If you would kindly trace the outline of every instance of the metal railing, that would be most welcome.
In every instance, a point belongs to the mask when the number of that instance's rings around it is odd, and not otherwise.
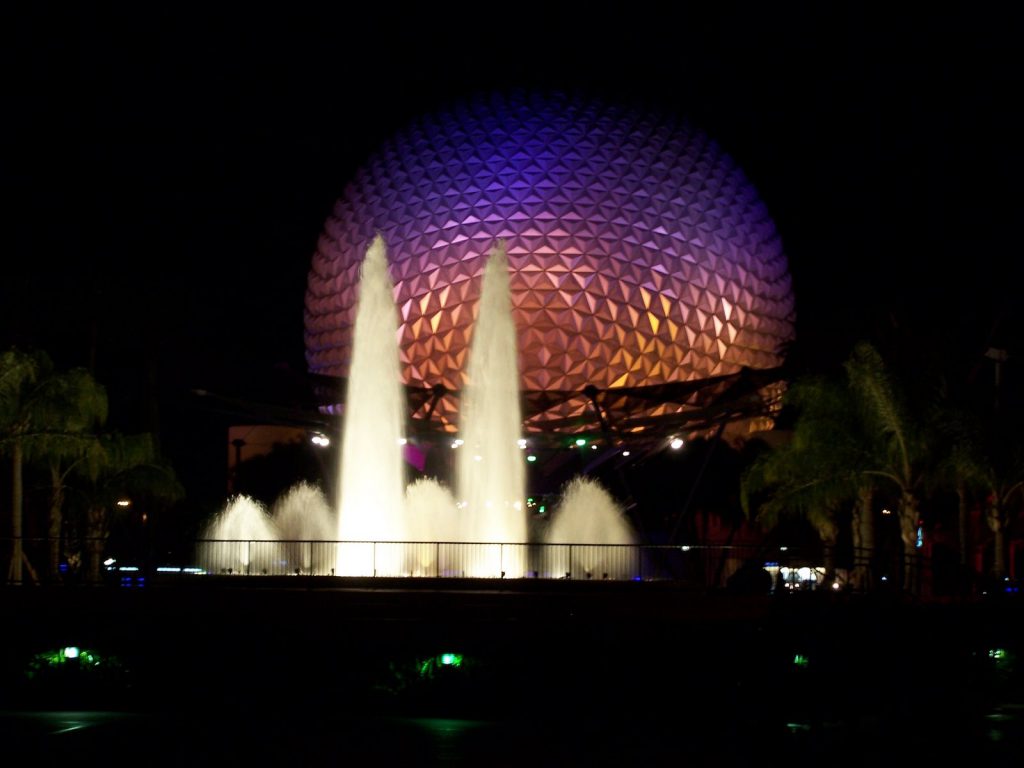
[[[109,541],[77,540],[75,556],[63,558],[54,570],[52,540],[40,537],[20,539],[20,548],[12,538],[0,539],[0,567],[6,577],[1,583],[98,583],[142,586],[147,578],[176,574],[192,576],[296,576],[461,579],[533,579],[587,581],[672,581],[698,589],[757,594],[829,589],[862,592],[883,589],[907,591],[923,597],[941,593],[934,585],[953,583],[948,574],[933,574],[931,561],[917,554],[881,559],[862,552],[845,553],[845,559],[821,546],[810,550],[780,547],[726,545],[568,544],[515,543],[231,540],[197,540],[172,562],[147,551],[132,557],[115,551]],[[21,580],[11,578],[14,551],[22,552]]]
[[[510,578],[641,580],[645,578],[644,547],[629,545],[534,544],[474,542],[379,542],[219,540],[197,541],[195,565],[211,574],[280,576],[284,575],[457,578]],[[651,567],[647,566],[648,577],[652,575]]]
[[[866,591],[879,585],[902,583],[904,574],[898,567],[891,575],[865,555],[856,553],[838,568],[827,550],[801,551],[783,547],[770,550],[758,546],[708,545],[549,544],[433,542],[202,540],[197,542],[195,565],[206,574],[264,576],[304,575],[409,578],[557,579],[615,581],[671,581],[687,583],[703,589],[721,589],[739,593],[816,590],[822,589]],[[924,558],[914,558],[911,562],[917,584],[930,581],[930,565]]]

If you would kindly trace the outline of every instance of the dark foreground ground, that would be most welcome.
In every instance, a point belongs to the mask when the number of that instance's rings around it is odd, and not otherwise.
[[[695,594],[656,583],[419,583],[261,581],[258,588],[238,577],[134,588],[0,590],[3,648],[0,739],[30,764],[179,765],[648,765],[668,763],[683,765],[1020,765],[1024,751],[1024,686],[1018,664],[1021,645],[1021,605],[1013,594],[985,602],[916,603],[894,595],[863,596],[812,594],[774,597]],[[80,647],[80,659],[61,659],[58,648]]]

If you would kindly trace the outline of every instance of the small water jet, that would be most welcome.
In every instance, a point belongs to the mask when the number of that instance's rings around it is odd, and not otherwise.
[[[282,540],[333,540],[337,529],[336,517],[322,490],[317,486],[305,481],[299,481],[274,503],[271,518]]]
[[[271,518],[281,543],[281,557],[292,569],[299,568],[301,573],[325,573],[335,566],[333,546],[329,547],[323,544],[334,540],[337,529],[337,518],[320,488],[303,480],[290,489],[274,503]]]
[[[300,481],[277,500],[270,511],[260,502],[245,494],[233,496],[221,511],[209,521],[202,531],[198,554],[199,562],[206,564],[208,570],[218,573],[265,574],[290,573],[327,573],[334,567],[336,527],[336,517],[320,488],[305,481]]]
[[[622,579],[637,571],[636,556],[636,534],[622,508],[605,488],[593,478],[578,476],[567,482],[542,539],[549,545],[572,545],[572,547],[547,546],[548,566],[556,573],[570,573],[576,578]]]
[[[199,562],[208,564],[208,569],[219,573],[246,574],[264,572],[279,555],[279,532],[263,504],[244,494],[240,494],[231,498],[223,509],[209,521],[202,532],[198,555]]]

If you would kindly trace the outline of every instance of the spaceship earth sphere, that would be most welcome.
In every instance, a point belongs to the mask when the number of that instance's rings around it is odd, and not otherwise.
[[[405,384],[459,390],[463,385],[486,256],[500,239],[507,245],[522,390],[572,392],[688,381],[780,364],[780,345],[794,338],[794,303],[786,259],[777,230],[757,192],[734,161],[709,137],[679,118],[576,95],[556,94],[490,95],[417,120],[385,142],[348,184],[327,220],[311,263],[305,302],[305,336],[308,366],[313,373],[347,377],[361,261],[375,233],[384,236],[395,292]]]

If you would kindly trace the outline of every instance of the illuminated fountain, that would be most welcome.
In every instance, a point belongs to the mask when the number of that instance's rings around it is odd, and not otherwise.
[[[354,329],[352,360],[345,405],[340,470],[338,540],[349,543],[338,546],[337,573],[343,575],[397,574],[400,570],[394,559],[395,548],[378,548],[369,542],[393,542],[407,540],[403,492],[405,484],[402,440],[405,433],[405,399],[399,363],[398,321],[383,239],[378,235],[370,245],[360,269],[359,299]]]
[[[461,401],[459,435],[451,444],[456,456],[455,493],[436,479],[423,477],[406,487],[403,453],[406,401],[401,376],[397,313],[383,239],[375,237],[360,268],[360,288],[354,328],[353,356],[345,401],[337,516],[317,488],[301,482],[277,502],[271,513],[249,497],[236,496],[205,531],[200,555],[220,573],[328,573],[345,576],[444,576],[517,578],[533,574],[559,578],[579,571],[605,578],[628,578],[633,549],[601,546],[635,544],[629,525],[613,498],[594,480],[578,478],[568,486],[541,543],[552,544],[530,554],[525,495],[525,480],[516,332],[510,298],[508,259],[503,242],[491,251],[485,265]]]
[[[262,503],[244,494],[233,496],[227,504],[204,528],[199,549],[199,561],[215,566],[211,569],[218,573],[257,574],[274,573],[282,571],[294,572],[296,568],[302,573],[327,573],[333,566],[333,547],[326,544],[334,539],[337,528],[336,516],[319,488],[302,480],[279,498],[269,512]]]
[[[279,531],[264,506],[259,502],[246,495],[238,495],[231,498],[223,509],[206,525],[201,537],[197,553],[198,561],[206,565],[207,569],[220,573],[242,574],[261,573],[279,559]]]
[[[516,329],[512,318],[507,259],[504,244],[500,243],[492,252],[485,266],[480,302],[469,351],[467,382],[463,390],[460,412],[460,438],[462,443],[458,450],[456,488],[465,523],[459,540],[464,541],[522,545],[527,539],[527,521],[524,507],[525,491],[524,457],[519,447],[522,426],[517,358]],[[524,572],[522,549],[490,545],[474,554],[473,571],[485,573],[503,573],[519,576]]]
[[[360,272],[361,284],[354,330],[353,358],[346,399],[341,474],[338,558],[336,572],[340,575],[413,575],[442,572],[468,576],[522,575],[527,533],[522,452],[519,448],[521,413],[519,399],[516,336],[509,295],[508,263],[503,244],[494,249],[486,262],[469,357],[467,383],[463,391],[454,496],[436,480],[422,479],[407,489],[403,500],[404,475],[402,457],[405,399],[400,374],[396,311],[383,241],[377,236],[369,248]],[[388,546],[387,542],[456,543],[469,546],[452,547],[405,545]]]
[[[549,577],[575,572],[589,578],[629,579],[638,571],[635,533],[622,508],[605,488],[592,478],[577,476],[566,485],[553,515],[542,534],[545,543],[543,564]]]
[[[293,569],[298,568],[301,573],[328,573],[334,565],[334,547],[325,543],[333,540],[337,530],[337,516],[325,497],[323,491],[318,487],[303,481],[290,488],[275,504],[272,511],[272,520],[277,530],[281,556]]]

